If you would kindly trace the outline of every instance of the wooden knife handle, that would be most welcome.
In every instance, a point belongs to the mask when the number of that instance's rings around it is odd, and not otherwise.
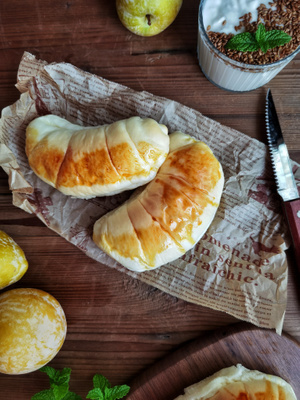
[[[300,272],[300,199],[284,203],[284,205],[285,211],[290,230],[293,242],[294,247],[294,251],[296,259],[295,260],[299,270]]]

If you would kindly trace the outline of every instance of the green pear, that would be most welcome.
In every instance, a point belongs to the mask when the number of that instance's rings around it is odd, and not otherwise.
[[[116,6],[118,15],[123,25],[130,31],[137,35],[144,36],[153,36],[158,34],[167,28],[175,19],[181,7],[183,0],[116,0]]]

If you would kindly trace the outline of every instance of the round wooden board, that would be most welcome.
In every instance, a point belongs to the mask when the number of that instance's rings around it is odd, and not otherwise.
[[[300,345],[290,337],[284,334],[280,336],[273,331],[261,329],[248,324],[243,323],[208,333],[196,340],[188,343],[147,370],[133,381],[127,400],[172,400],[183,392],[184,388],[209,376],[221,369],[239,363],[248,368],[279,376],[291,384],[298,398],[300,399]]]

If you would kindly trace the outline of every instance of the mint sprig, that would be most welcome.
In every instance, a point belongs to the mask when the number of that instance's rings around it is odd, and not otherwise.
[[[50,382],[50,388],[42,391],[32,396],[31,400],[83,400],[80,396],[73,392],[69,392],[69,384],[71,373],[71,368],[65,368],[61,371],[56,370],[49,366],[45,366],[41,368],[40,367],[40,371],[45,373],[48,375]]]
[[[121,399],[126,396],[130,389],[129,386],[125,385],[116,386],[112,387],[107,379],[101,375],[96,374],[93,379],[94,389],[90,390],[87,396],[87,399],[98,400],[116,400]]]
[[[45,366],[39,369],[40,371],[46,373],[49,378],[50,384],[50,388],[42,391],[32,396],[30,400],[82,400],[82,397],[73,392],[69,391],[69,384],[71,373],[71,368],[64,368],[60,371],[49,366]],[[93,378],[93,384],[94,388],[90,390],[86,398],[96,400],[116,400],[121,399],[126,396],[130,389],[128,385],[123,385],[111,387],[111,385],[107,378],[97,373]]]
[[[265,26],[261,23],[259,23],[256,33],[246,32],[240,33],[234,36],[229,40],[225,46],[225,49],[229,49],[234,50],[245,52],[251,52],[258,51],[260,48],[264,54],[270,49],[283,45],[289,42],[293,38],[282,30],[274,30],[266,31]]]

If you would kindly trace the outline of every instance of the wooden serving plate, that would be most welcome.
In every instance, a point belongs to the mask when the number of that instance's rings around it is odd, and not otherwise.
[[[285,333],[281,336],[270,330],[261,329],[251,325],[242,323],[208,333],[194,341],[188,343],[157,363],[149,369],[145,371],[131,383],[131,389],[126,399],[131,400],[172,400],[183,392],[184,388],[209,376],[221,369],[239,363],[250,369],[255,369],[281,377],[291,384],[298,398],[300,399],[300,344]]]

